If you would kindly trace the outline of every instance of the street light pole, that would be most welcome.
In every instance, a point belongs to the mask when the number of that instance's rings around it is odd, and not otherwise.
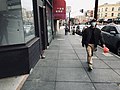
[[[97,21],[97,17],[98,5],[98,0],[95,0],[95,6],[94,13],[94,17]]]
[[[70,14],[71,10],[69,13],[69,33],[70,31]]]

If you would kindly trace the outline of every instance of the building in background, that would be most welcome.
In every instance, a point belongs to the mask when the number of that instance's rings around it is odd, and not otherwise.
[[[98,6],[98,19],[113,19],[119,17],[120,17],[120,3],[112,4],[105,3],[105,4]]]
[[[87,20],[93,19],[94,16],[92,15],[94,14],[93,11],[94,10],[88,10],[85,12],[85,16],[89,19]]]
[[[87,10],[84,15],[78,16],[73,17],[76,18],[74,20],[75,24],[78,24],[85,23],[91,20],[92,18],[93,20],[93,10]]]
[[[75,16],[74,19],[74,23],[76,24],[85,23],[86,21],[86,17],[84,16]]]

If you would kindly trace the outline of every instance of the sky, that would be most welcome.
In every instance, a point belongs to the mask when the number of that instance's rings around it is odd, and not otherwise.
[[[95,0],[65,0],[66,2],[66,6],[71,6],[71,17],[73,17],[79,15],[84,15],[78,11],[80,11],[80,9],[84,9],[84,11],[91,10],[93,10],[95,5]],[[99,1],[98,4],[99,5],[101,5],[105,3],[113,4],[119,1],[120,1],[120,0],[97,0]]]

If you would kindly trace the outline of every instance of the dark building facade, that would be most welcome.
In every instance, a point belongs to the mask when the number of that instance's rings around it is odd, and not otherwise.
[[[50,43],[52,39],[53,35],[52,16],[52,0],[0,0],[0,78],[12,76],[20,75],[29,73],[32,68],[34,68],[34,67],[40,58],[40,55],[43,54],[43,50],[45,50]]]

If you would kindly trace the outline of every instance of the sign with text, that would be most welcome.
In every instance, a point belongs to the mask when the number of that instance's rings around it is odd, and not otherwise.
[[[67,14],[68,13],[71,12],[71,6],[67,6],[66,9]]]
[[[65,0],[53,0],[53,15],[54,19],[66,19],[66,4]]]

